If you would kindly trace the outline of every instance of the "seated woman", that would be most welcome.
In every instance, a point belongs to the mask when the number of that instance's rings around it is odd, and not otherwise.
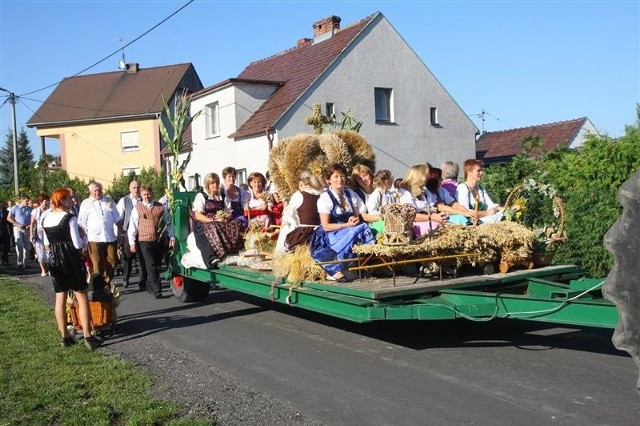
[[[220,179],[216,173],[208,173],[204,179],[204,190],[196,195],[193,204],[193,209],[195,216],[195,229],[196,243],[202,254],[205,263],[210,268],[227,254],[238,252],[243,242],[240,222],[234,219],[232,211],[226,210],[224,200],[219,191]]]
[[[243,207],[248,200],[248,194],[235,184],[237,177],[237,170],[230,166],[224,168],[222,171],[222,175],[224,180],[224,184],[220,191],[225,203],[225,208],[231,211],[233,218],[241,221],[245,227],[247,225],[243,215]]]
[[[445,190],[450,194],[452,198],[456,199],[457,196],[456,191],[458,184],[459,167],[458,164],[452,161],[446,161],[441,165],[442,171],[441,180],[441,187]]]
[[[417,213],[412,227],[415,237],[427,235],[435,230],[443,223],[448,221],[448,213],[440,213],[430,208],[424,189],[429,171],[429,166],[425,164],[413,165],[406,174],[400,185],[400,203],[409,204],[416,208]]]
[[[464,162],[464,174],[465,182],[457,186],[457,198],[459,203],[470,211],[470,217],[474,223],[497,223],[502,219],[503,213],[503,208],[493,202],[484,188],[480,183],[483,173],[483,163],[475,159],[469,159]]]
[[[450,193],[441,186],[442,174],[439,168],[431,168],[429,174],[430,178],[426,181],[426,195],[431,211],[436,210],[439,212],[448,214],[450,223],[465,225],[470,223],[471,212],[458,203],[450,194]]]
[[[366,203],[367,211],[368,214],[381,216],[381,209],[386,205],[396,202],[395,194],[392,192],[391,187],[393,181],[393,177],[390,170],[378,170],[373,179],[373,190],[369,196]],[[384,221],[381,220],[376,222],[370,223],[375,235],[384,231]]]
[[[276,246],[276,252],[280,253],[293,250],[298,245],[308,243],[315,230],[320,224],[320,217],[318,212],[317,201],[324,186],[320,179],[309,170],[302,170],[298,175],[298,186],[299,190],[292,195],[284,211],[280,233]]]
[[[260,221],[265,229],[270,227],[272,223],[272,212],[274,201],[272,194],[265,190],[266,184],[267,182],[265,176],[258,172],[255,172],[250,174],[248,179],[250,188],[248,201],[245,205],[245,214],[249,221]]]
[[[369,197],[374,190],[373,181],[373,172],[368,166],[361,164],[357,164],[353,169],[351,176],[351,187],[364,203],[366,205]]]
[[[317,203],[321,224],[314,233],[310,241],[312,258],[317,262],[337,261],[354,258],[352,249],[355,244],[367,244],[374,243],[375,239],[371,230],[361,217],[361,213],[365,207],[363,202],[354,192],[346,187],[346,169],[342,164],[334,163],[325,167],[324,176],[329,186],[320,196]],[[350,276],[345,275],[346,270],[354,262],[341,262],[321,265],[328,274],[328,279],[340,282],[348,282],[354,279]]]

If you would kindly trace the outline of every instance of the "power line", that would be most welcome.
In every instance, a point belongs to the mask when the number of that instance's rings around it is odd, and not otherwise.
[[[195,0],[189,0],[189,1],[170,15],[128,43],[107,56],[82,70],[69,77],[74,77],[79,75],[83,73],[105,61],[115,55],[140,39],[158,27],[181,11]],[[45,90],[54,86],[58,85],[62,80],[39,89],[29,92],[25,93],[19,96],[24,96],[39,92]]]

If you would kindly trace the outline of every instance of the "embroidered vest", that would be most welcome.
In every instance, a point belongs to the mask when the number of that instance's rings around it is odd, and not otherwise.
[[[143,242],[153,242],[158,240],[158,225],[162,219],[164,211],[163,206],[159,203],[154,201],[151,208],[146,207],[143,203],[139,203],[134,207],[137,209],[139,217],[138,222],[138,241]]]
[[[339,207],[343,208],[340,203],[335,197],[330,189],[326,189],[327,192],[333,203],[333,207],[330,213],[330,223],[346,223],[349,219],[355,212],[352,200],[349,192],[345,189],[344,196],[350,205],[351,211],[344,212],[340,214],[337,213],[338,206]]]
[[[307,225],[313,225],[315,226],[320,225],[320,219],[317,206],[317,201],[320,195],[315,195],[304,191],[301,191],[303,198],[302,204],[297,208],[297,212],[300,220],[300,224]]]

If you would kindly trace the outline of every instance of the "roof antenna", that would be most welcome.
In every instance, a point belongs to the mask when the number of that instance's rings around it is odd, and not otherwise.
[[[122,55],[121,59],[119,62],[119,64],[118,69],[123,70],[127,69],[126,68],[126,63],[125,58],[124,47],[121,48]],[[124,40],[121,36],[118,41],[123,45]]]

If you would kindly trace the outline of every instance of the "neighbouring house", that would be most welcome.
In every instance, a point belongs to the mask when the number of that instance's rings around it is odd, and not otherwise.
[[[435,165],[449,159],[459,162],[475,156],[475,136],[478,129],[424,63],[380,12],[342,28],[340,17],[332,16],[313,23],[313,38],[301,38],[295,47],[251,63],[237,77],[224,80],[193,95],[191,109],[192,115],[199,111],[203,112],[192,124],[192,156],[185,172],[188,187],[193,186],[195,174],[218,173],[226,166],[235,166],[239,171],[239,182],[245,182],[247,175],[255,171],[266,172],[270,149],[284,138],[301,133],[313,133],[313,127],[305,124],[305,118],[312,115],[313,104],[319,104],[325,117],[335,114],[339,120],[343,111],[363,122],[361,133],[374,147],[378,169],[387,168],[400,178],[413,165],[427,161]]]
[[[551,151],[558,148],[564,148],[575,149],[581,147],[589,134],[599,134],[597,130],[586,116],[578,119],[564,121],[521,128],[483,133],[478,139],[476,145],[476,158],[482,160],[485,164],[509,162],[515,156],[523,152],[523,142],[537,138],[541,144],[540,148],[545,151]]]
[[[88,180],[92,179],[108,186],[116,176],[134,171],[139,172],[143,167],[160,169],[162,165],[160,152],[165,147],[159,129],[159,120],[165,120],[164,106],[166,102],[173,107],[174,97],[186,91],[192,93],[201,90],[203,86],[192,63],[144,68],[135,63],[126,65],[125,70],[65,78],[56,88],[26,124],[30,127],[35,127],[39,137],[58,139],[60,144],[61,166],[72,177]]]

